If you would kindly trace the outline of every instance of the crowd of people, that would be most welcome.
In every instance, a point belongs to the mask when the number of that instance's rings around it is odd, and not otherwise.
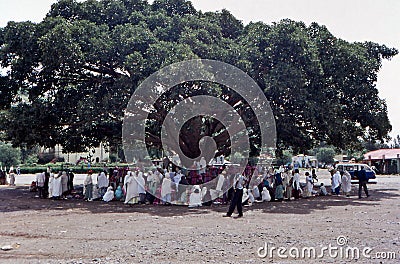
[[[2,169],[4,168],[2,166],[0,169],[0,185],[6,185],[15,186],[15,175],[18,174],[18,175],[20,174],[20,170],[19,165],[16,170],[12,165],[8,171],[8,176],[7,173],[7,168]]]
[[[227,204],[231,202],[227,216],[230,216],[236,206],[240,217],[242,213],[242,205],[251,206],[256,202],[288,201],[315,196],[325,196],[329,194],[323,183],[318,183],[318,178],[315,169],[308,171],[302,171],[288,167],[271,168],[267,169],[258,167],[247,166],[242,174],[234,173],[229,176],[224,167],[207,166],[204,168],[200,166],[200,168],[183,171],[178,168],[163,169],[159,167],[146,172],[138,168],[133,169],[116,167],[112,169],[106,167],[99,173],[94,174],[92,170],[89,170],[84,180],[83,188],[80,192],[74,189],[74,174],[69,170],[53,173],[49,167],[45,172],[36,174],[36,179],[31,185],[31,191],[36,191],[39,198],[65,199],[73,197],[82,198],[88,201],[101,200],[105,202],[120,201],[127,205],[142,204],[159,204],[168,205],[175,204],[186,205],[190,207],[208,206],[212,204]],[[348,197],[351,192],[351,175],[346,171],[339,171],[331,167],[331,195],[337,195],[341,193]],[[369,196],[366,183],[365,171],[358,173],[359,183],[359,198],[363,187],[367,197]],[[14,184],[15,177],[10,169],[10,184]]]
[[[56,174],[52,172],[49,166],[46,171],[41,173],[36,173],[36,180],[31,183],[30,190],[32,192],[39,192],[35,197],[42,198],[63,199],[67,199],[67,196],[71,196],[73,192],[74,188],[74,173],[71,171],[61,171]]]

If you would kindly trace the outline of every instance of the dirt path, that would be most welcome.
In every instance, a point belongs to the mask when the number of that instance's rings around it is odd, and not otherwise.
[[[0,246],[14,245],[15,249],[8,251],[0,251],[0,263],[194,263],[212,262],[217,263],[258,263],[262,262],[291,263],[296,258],[296,263],[350,263],[350,259],[334,257],[325,252],[323,257],[310,259],[295,256],[294,250],[291,258],[288,252],[293,246],[301,251],[304,247],[315,247],[318,253],[322,246],[338,246],[336,239],[340,236],[345,236],[348,242],[342,248],[348,247],[371,248],[370,256],[375,257],[377,252],[395,252],[398,260],[386,260],[370,259],[360,256],[358,263],[395,263],[400,261],[400,240],[399,236],[400,224],[400,176],[379,176],[377,184],[369,185],[372,197],[358,199],[353,185],[353,195],[350,199],[342,196],[316,197],[297,201],[265,203],[245,208],[244,219],[222,218],[227,206],[214,206],[195,209],[178,206],[125,206],[121,203],[85,202],[78,200],[63,200],[59,201],[35,199],[25,186],[12,187],[0,186]],[[268,242],[268,250],[271,246],[287,248],[283,257],[278,257],[275,250],[273,257],[260,258],[256,252]]]

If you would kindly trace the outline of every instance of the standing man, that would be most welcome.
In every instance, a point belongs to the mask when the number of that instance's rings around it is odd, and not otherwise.
[[[234,182],[234,192],[232,200],[231,200],[228,212],[223,216],[226,217],[231,217],[231,216],[235,209],[235,207],[237,207],[238,215],[238,217],[243,217],[242,206],[243,187],[246,179],[243,175],[239,174],[238,173],[235,177]]]
[[[292,183],[293,184],[292,187],[294,191],[294,196],[295,200],[299,199],[300,195],[300,189],[301,191],[300,182],[300,176],[299,169],[295,169],[294,172]]]
[[[36,185],[38,189],[39,194],[38,197],[41,198],[45,198],[44,188],[45,178],[45,174],[44,172],[42,173],[37,173],[36,176]]]
[[[361,165],[361,170],[358,171],[359,188],[358,195],[360,200],[361,198],[362,188],[364,188],[364,191],[367,197],[369,197],[367,186],[368,179],[367,178],[365,169]]]

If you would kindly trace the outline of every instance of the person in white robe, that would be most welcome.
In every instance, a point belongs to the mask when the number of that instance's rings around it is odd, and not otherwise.
[[[349,172],[345,170],[343,173],[342,180],[342,187],[344,194],[348,197],[350,196],[351,188],[351,176]]]
[[[62,193],[63,197],[64,196],[68,193],[68,177],[66,171],[63,171],[61,177]]]
[[[62,189],[61,174],[57,174],[59,175],[54,176],[52,192],[52,197],[57,198],[61,197],[62,195]]]
[[[160,182],[159,175],[159,173],[154,173],[151,171],[149,171],[148,174],[147,181],[149,186],[149,190],[152,195],[154,196],[156,195],[156,191],[158,186]]]
[[[213,200],[215,200],[219,198],[222,198],[223,194],[223,190],[222,189],[224,184],[226,172],[227,171],[223,171],[222,173],[218,175],[218,179],[217,184],[215,190],[214,189],[210,189],[210,193],[212,201]],[[220,202],[218,201],[214,202],[217,204],[220,204]]]
[[[194,207],[198,207],[202,206],[202,200],[201,202],[202,197],[201,190],[199,185],[195,185],[192,190],[191,194],[190,195],[189,202],[189,206],[190,208]]]
[[[322,182],[320,185],[320,191],[319,195],[323,196],[327,196],[328,194],[327,190],[326,189],[326,188]]]
[[[332,192],[333,192],[337,195],[339,195],[341,182],[341,176],[339,171],[335,171],[335,172],[332,177]]]
[[[138,201],[138,184],[135,173],[130,171],[129,170],[126,176],[125,175],[124,184],[126,192],[125,203],[126,204],[136,204]]]
[[[263,190],[261,194],[262,195],[262,199],[263,203],[264,201],[268,202],[271,201],[271,197],[269,193],[269,192],[266,187],[263,187]]]
[[[50,173],[49,181],[48,186],[48,197],[51,198],[53,197],[53,193],[54,179],[54,173]]]
[[[140,171],[138,174],[137,178],[136,178],[138,185],[139,202],[142,204],[144,204],[146,201],[146,196],[145,183],[145,179],[143,177],[143,172]]]
[[[15,175],[13,166],[11,166],[9,172],[9,185],[11,186],[15,186]]]
[[[312,195],[313,188],[313,184],[312,181],[313,181],[312,177],[309,172],[305,172],[306,180],[306,189],[305,196],[307,197],[311,197]]]
[[[105,172],[102,172],[98,175],[97,180],[97,187],[98,185],[99,193],[100,197],[103,197],[107,190],[109,184],[109,180],[107,178],[105,174]]]
[[[171,195],[172,191],[171,186],[172,182],[170,178],[168,172],[163,179],[161,189],[161,197],[164,205],[165,204],[170,204],[171,202]]]
[[[114,199],[114,191],[112,186],[110,186],[107,188],[107,192],[106,192],[103,197],[103,201],[108,202],[109,202]]]
[[[260,192],[258,186],[259,185],[255,185],[252,190],[253,196],[256,200],[257,199],[261,197]]]
[[[218,177],[217,185],[216,187],[216,191],[218,192],[218,196],[220,199],[223,195],[223,189],[226,173],[226,171],[222,171],[222,172]]]
[[[182,175],[181,171],[177,171],[179,172],[173,177],[173,180],[175,184],[176,189],[176,193],[178,193],[179,183],[180,182],[183,175]]]

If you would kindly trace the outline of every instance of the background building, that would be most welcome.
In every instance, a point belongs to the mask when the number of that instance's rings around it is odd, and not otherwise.
[[[381,149],[369,152],[364,155],[364,162],[371,166],[375,167],[378,173],[383,174],[396,174],[400,173],[400,149],[396,148],[398,149]]]

